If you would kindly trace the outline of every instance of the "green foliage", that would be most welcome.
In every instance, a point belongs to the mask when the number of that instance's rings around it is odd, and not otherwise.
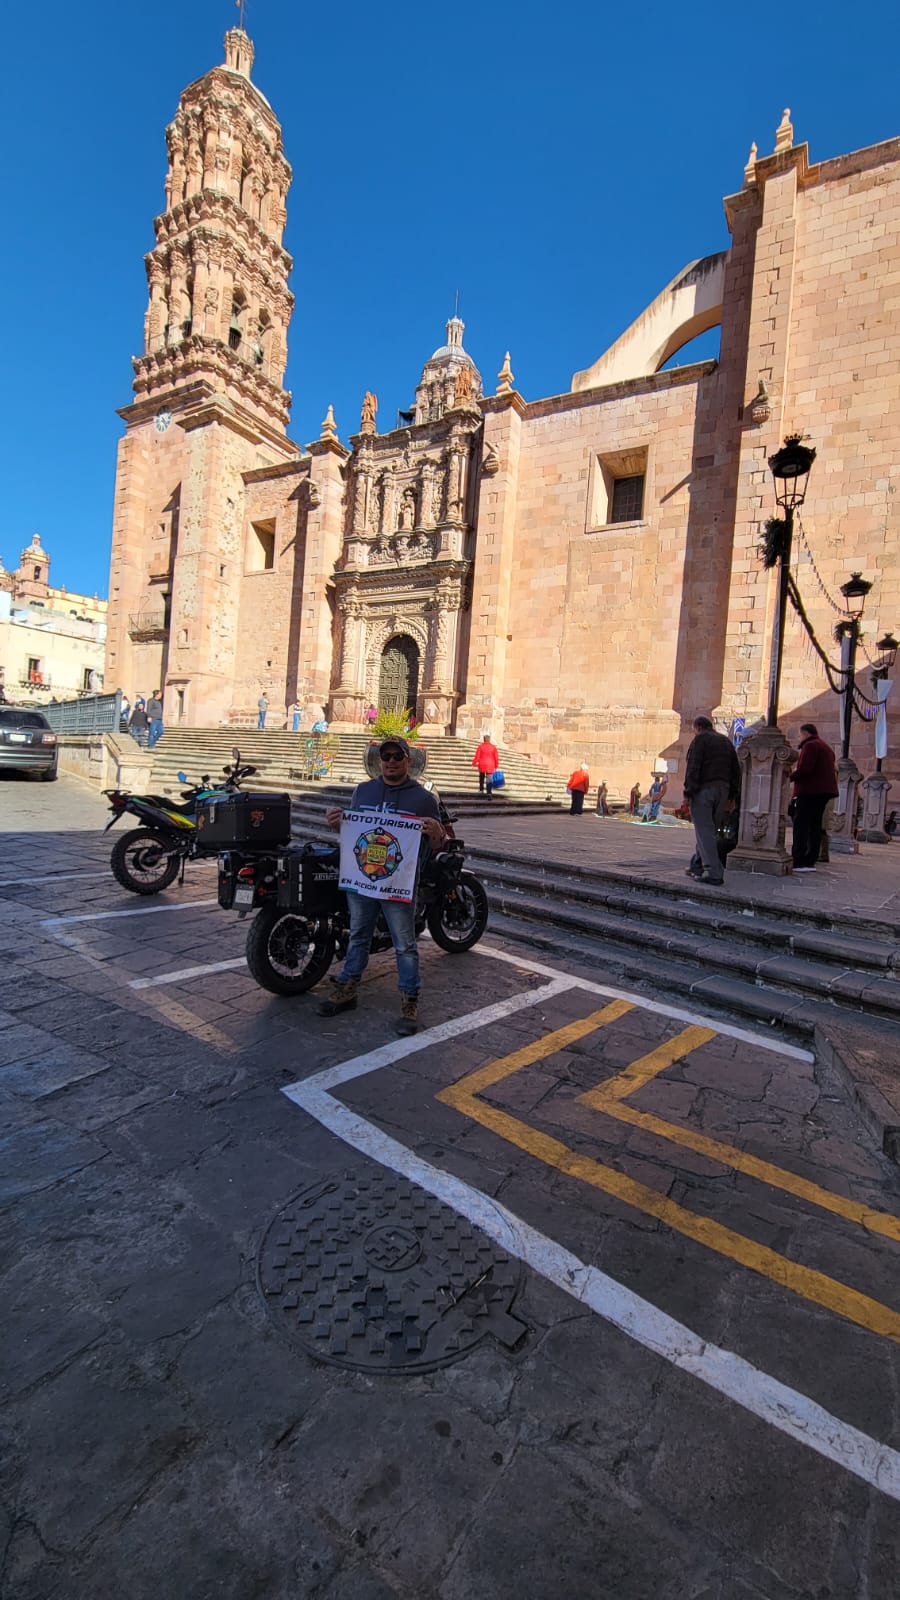
[[[371,730],[373,739],[382,741],[391,736],[403,736],[410,744],[419,738],[418,726],[407,733],[408,724],[414,713],[412,707],[402,710],[378,708],[378,713]]]
[[[768,570],[776,566],[780,558],[787,553],[787,524],[783,519],[771,518],[764,525],[763,535],[758,548],[765,569]]]

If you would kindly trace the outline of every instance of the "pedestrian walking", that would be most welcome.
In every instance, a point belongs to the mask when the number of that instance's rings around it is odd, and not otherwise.
[[[488,800],[492,798],[493,790],[493,776],[499,767],[499,754],[496,746],[491,742],[489,733],[484,732],[472,761],[472,766],[478,769],[479,777],[479,793],[487,793]]]
[[[631,789],[629,797],[629,814],[633,816],[637,816],[641,802],[641,791],[639,782],[636,782]]]
[[[145,700],[139,696],[130,714],[128,726],[128,731],[142,749],[147,744],[149,725],[149,718],[147,714]]]
[[[147,747],[152,749],[164,732],[162,690],[156,689],[145,707],[149,723]]]
[[[608,802],[608,784],[603,780],[598,786],[597,794],[596,807],[597,814],[604,817],[608,817],[610,813]]]
[[[367,730],[370,732],[377,718],[377,710],[374,704],[370,703],[364,715],[364,723]]]
[[[589,787],[589,767],[583,763],[571,776],[567,785],[567,791],[570,795],[570,815],[579,815],[583,813],[584,799]]]
[[[120,706],[120,721],[119,725],[120,731],[124,732],[128,731],[131,712],[131,704],[126,694],[123,692],[121,697]]]
[[[815,871],[821,848],[823,816],[828,802],[838,795],[835,752],[818,734],[816,724],[802,724],[798,762],[792,773],[794,809],[792,849],[793,871],[806,873]]]
[[[683,795],[689,800],[696,841],[696,852],[686,874],[712,886],[724,883],[724,869],[718,851],[718,829],[727,811],[738,798],[740,791],[740,768],[734,747],[726,736],[715,731],[709,717],[698,716],[693,724],[695,734],[687,753]]]
[[[302,708],[299,701],[295,700],[291,706],[292,728],[292,732],[297,733],[300,729],[300,724],[302,717]]]
[[[396,956],[401,1009],[396,1031],[405,1036],[418,1031],[418,999],[420,991],[420,970],[416,934],[416,893],[410,902],[392,901],[350,892],[348,896],[350,935],[345,962],[339,977],[331,980],[329,996],[319,1004],[319,1015],[331,1016],[356,1007],[360,982],[368,962],[372,936],[379,913],[388,925]],[[347,808],[392,812],[424,819],[419,851],[419,871],[430,850],[439,848],[445,837],[437,800],[429,790],[409,776],[410,748],[404,737],[388,736],[380,746],[381,776],[357,785]],[[327,826],[339,831],[343,814],[341,807],[333,807],[326,811]]]
[[[258,701],[258,729],[262,731],[265,727],[268,706],[268,697],[264,690]]]

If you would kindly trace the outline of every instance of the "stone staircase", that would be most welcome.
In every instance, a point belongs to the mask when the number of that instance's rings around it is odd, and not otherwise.
[[[310,734],[251,729],[177,729],[166,732],[154,748],[151,787],[172,795],[181,789],[176,774],[182,769],[193,783],[204,773],[216,778],[231,759],[232,747],[239,746],[242,760],[259,768],[252,782],[257,789],[285,791],[312,804],[313,812],[324,810],[325,790],[331,803],[345,797],[351,788],[366,777],[364,758],[369,739],[364,733],[327,736],[327,745],[333,758],[328,776],[318,781],[303,776]],[[452,738],[422,740],[428,755],[424,781],[433,781],[453,810],[463,815],[485,814],[502,808],[504,812],[557,811],[567,800],[564,780],[518,753],[500,748],[501,766],[507,781],[490,802],[478,794],[477,772],[471,765],[478,741]]]

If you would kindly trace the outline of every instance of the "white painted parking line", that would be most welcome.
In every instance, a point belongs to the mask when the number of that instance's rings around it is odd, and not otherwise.
[[[625,999],[680,1021],[686,1016],[680,1010],[615,991],[491,950],[482,953],[499,956],[524,970],[551,973],[554,980],[539,989],[455,1019],[413,1037],[392,1043],[285,1087],[285,1095],[349,1146],[405,1177],[457,1211],[507,1251],[629,1337],[799,1443],[895,1499],[900,1502],[900,1453],[828,1412],[825,1408],[728,1350],[711,1343],[623,1285],[529,1225],[497,1201],[429,1163],[333,1097],[330,1090],[426,1048],[574,988]],[[737,1036],[782,1053],[797,1053],[743,1030],[732,1030]],[[718,1023],[704,1017],[701,1023],[723,1032]]]
[[[135,978],[129,981],[128,988],[141,990],[180,982],[210,974],[232,970],[246,966],[246,956],[205,965],[200,965],[161,974],[154,977]]]
[[[206,899],[145,907],[141,906],[126,910],[107,911],[42,919],[41,926],[51,926],[127,917],[157,913],[184,911],[218,905],[217,899]]]
[[[45,876],[41,876],[7,880],[0,880],[0,888],[23,886],[30,886],[34,884],[43,884],[70,881],[77,879],[96,879],[97,871],[89,872],[63,873]]]
[[[578,978],[576,982],[580,988],[603,997],[626,1001],[644,1010],[657,1013],[688,1024],[713,1027],[717,1033],[784,1056],[810,1063],[816,1061],[813,1052],[724,1022],[711,1022],[708,1017],[644,997],[636,993]],[[479,944],[473,952],[542,976],[558,977],[558,969],[493,947]]]

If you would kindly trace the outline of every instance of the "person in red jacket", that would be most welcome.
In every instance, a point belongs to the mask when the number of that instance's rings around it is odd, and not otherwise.
[[[499,756],[497,748],[490,740],[489,735],[485,733],[475,753],[472,764],[479,771],[479,792],[483,793],[486,788],[488,799],[492,799],[493,790],[492,779],[499,766]]]
[[[801,728],[798,762],[792,774],[794,806],[792,855],[795,872],[815,872],[821,846],[823,815],[829,800],[838,795],[834,749],[819,737],[815,724],[803,724]]]
[[[589,768],[583,764],[580,768],[576,769],[570,777],[567,787],[571,797],[570,814],[582,814],[585,796],[589,787]]]

